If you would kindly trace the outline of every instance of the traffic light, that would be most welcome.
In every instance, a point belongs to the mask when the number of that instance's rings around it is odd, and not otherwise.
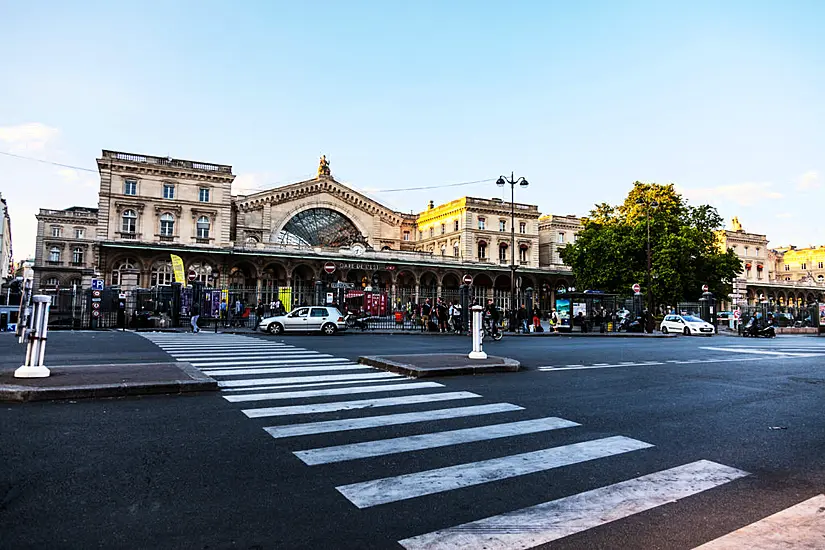
[[[362,288],[366,288],[368,280],[369,279],[365,276],[363,276],[361,281],[362,285]]]

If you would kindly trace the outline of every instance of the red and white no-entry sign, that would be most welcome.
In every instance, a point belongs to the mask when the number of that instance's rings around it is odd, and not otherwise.
[[[469,274],[465,274],[462,279],[462,282],[466,285],[471,285],[473,281],[473,277]]]
[[[636,283],[632,285],[632,289],[634,293],[638,294],[641,290],[641,286],[637,283]]]
[[[194,270],[190,270],[188,273],[188,279],[189,281],[193,281],[197,278],[197,274]]]
[[[330,274],[334,273],[336,268],[334,263],[332,262],[326,262],[323,267],[324,271],[329,274]]]
[[[709,290],[709,286],[707,284],[703,284],[705,285],[702,285],[702,291],[704,292],[708,292]]]

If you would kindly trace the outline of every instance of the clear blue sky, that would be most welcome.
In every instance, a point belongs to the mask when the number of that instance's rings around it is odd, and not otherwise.
[[[233,164],[240,189],[283,184],[314,175],[319,154],[327,154],[335,178],[371,191],[489,179],[512,170],[531,181],[528,190],[517,190],[517,200],[537,204],[543,213],[586,214],[595,202],[620,202],[634,180],[677,183],[691,200],[714,203],[727,220],[737,214],[747,230],[768,234],[773,245],[825,243],[821,218],[825,141],[825,1],[662,1],[370,2],[24,2],[0,0],[0,150],[91,168],[103,148]],[[17,260],[33,251],[36,208],[97,204],[96,176],[0,156],[0,191],[9,199]],[[462,195],[502,196],[492,182],[470,186],[372,195],[404,211],[424,209],[428,200],[446,201]]]

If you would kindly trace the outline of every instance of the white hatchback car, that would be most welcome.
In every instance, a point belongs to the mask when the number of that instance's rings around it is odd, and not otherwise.
[[[288,314],[264,318],[259,321],[258,329],[277,335],[286,332],[312,332],[319,331],[327,335],[332,335],[339,331],[347,330],[343,314],[337,308],[325,306],[314,306],[312,307],[298,307]]]
[[[665,316],[660,326],[660,331],[665,334],[670,332],[681,333],[687,336],[695,334],[708,335],[713,335],[715,331],[713,325],[704,321],[700,318],[690,315],[675,315],[671,314]]]

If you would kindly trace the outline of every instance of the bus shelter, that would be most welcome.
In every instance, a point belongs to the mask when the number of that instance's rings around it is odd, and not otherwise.
[[[618,319],[627,314],[634,318],[641,312],[643,302],[641,294],[628,298],[615,294],[610,294],[600,291],[587,290],[582,292],[570,292],[560,293],[556,295],[554,306],[559,318],[559,325],[555,328],[562,332],[584,332],[597,331],[602,332],[618,330]]]

